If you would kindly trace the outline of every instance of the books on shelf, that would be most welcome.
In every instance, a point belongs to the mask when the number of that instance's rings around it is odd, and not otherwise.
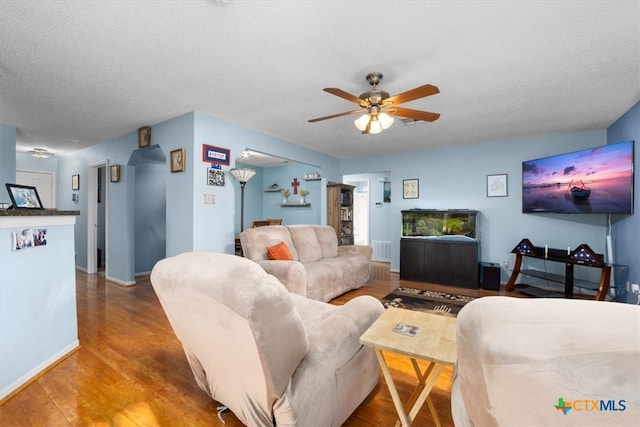
[[[341,207],[340,212],[340,217],[341,221],[351,221],[353,216],[353,212],[350,208],[346,207]]]

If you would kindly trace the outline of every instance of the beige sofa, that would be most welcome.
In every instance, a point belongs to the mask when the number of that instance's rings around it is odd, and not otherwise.
[[[362,245],[338,246],[336,231],[331,226],[311,225],[291,225],[289,226],[268,226],[244,230],[240,237],[244,256],[256,262],[268,273],[276,276],[285,287],[290,291],[314,300],[327,301],[350,290],[362,287],[370,278],[371,247]],[[270,260],[267,254],[267,248],[278,244],[283,241],[290,251],[294,261]]]
[[[458,314],[456,342],[457,350],[457,366],[452,392],[452,412],[456,427],[471,426],[493,427],[500,426],[615,426],[638,425],[640,410],[640,306],[610,302],[550,298],[528,299],[495,296],[479,298],[466,305]]]
[[[372,349],[360,344],[359,338],[384,310],[382,303],[370,296],[358,296],[341,306],[311,300],[290,292],[274,277],[268,274],[255,263],[234,255],[209,253],[185,253],[157,262],[151,274],[151,281],[172,327],[183,348],[198,385],[215,400],[227,406],[244,424],[252,426],[340,426],[370,393],[379,381],[379,365]]]

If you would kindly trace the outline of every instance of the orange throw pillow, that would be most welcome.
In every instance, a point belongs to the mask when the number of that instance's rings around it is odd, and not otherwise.
[[[267,254],[271,260],[293,260],[291,253],[287,245],[283,241],[278,244],[267,248]]]

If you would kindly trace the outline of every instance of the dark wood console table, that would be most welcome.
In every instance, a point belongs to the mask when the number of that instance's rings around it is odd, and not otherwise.
[[[595,300],[604,300],[608,292],[612,268],[604,263],[602,254],[596,254],[585,244],[579,246],[573,250],[536,247],[527,239],[523,239],[511,252],[516,254],[514,269],[506,285],[506,290],[511,291],[516,290],[531,296],[540,297],[556,297],[573,298],[574,287],[588,289],[596,291]],[[565,264],[565,275],[549,273],[545,271],[522,268],[523,260],[526,257]],[[564,293],[555,292],[531,285],[522,284],[516,285],[516,281],[519,275],[535,278],[564,285]],[[574,277],[574,269],[576,265],[602,269],[598,283],[581,280],[577,281]]]

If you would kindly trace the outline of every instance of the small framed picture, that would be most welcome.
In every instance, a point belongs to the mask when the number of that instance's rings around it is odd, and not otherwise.
[[[508,197],[508,189],[507,174],[496,174],[494,175],[487,175],[487,197]]]
[[[119,182],[120,180],[120,165],[111,165],[110,168],[110,182]]]
[[[72,190],[76,191],[79,190],[79,182],[80,178],[79,174],[74,174],[76,175],[72,175]]]
[[[170,156],[171,170],[172,173],[179,172],[184,172],[186,169],[185,148],[174,150],[170,152]]]
[[[138,129],[138,144],[139,148],[144,148],[150,146],[150,139],[151,129],[149,126],[145,126]]]
[[[225,171],[213,168],[207,168],[207,185],[212,186],[225,186]]]
[[[390,203],[391,201],[391,181],[384,181],[383,186],[383,202],[386,203]]]
[[[403,199],[415,199],[419,198],[419,179],[404,179],[403,182]]]

